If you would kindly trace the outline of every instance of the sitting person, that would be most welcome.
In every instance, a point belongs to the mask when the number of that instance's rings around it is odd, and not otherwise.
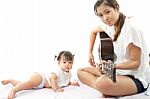
[[[83,83],[91,87],[96,89],[104,95],[104,97],[109,96],[123,96],[136,94],[144,92],[147,89],[150,78],[148,78],[150,72],[149,71],[150,69],[148,63],[148,55],[146,46],[144,40],[142,31],[140,29],[135,23],[132,17],[127,17],[122,13],[119,10],[119,5],[116,0],[97,0],[94,6],[94,10],[95,14],[100,18],[100,20],[104,23],[92,30],[90,37],[89,58],[89,62],[92,67],[88,67],[82,68],[78,70],[78,77],[82,83]],[[114,51],[116,55],[115,65],[116,71],[116,83],[113,83],[111,79],[106,75],[101,73],[96,67],[96,66],[93,54],[93,50],[95,42],[98,33],[99,34],[103,32],[105,32],[112,38],[114,46]],[[100,60],[100,62],[102,61],[104,60]]]
[[[46,88],[51,88],[56,92],[60,92],[64,91],[62,87],[64,87],[70,85],[79,86],[78,82],[71,82],[71,71],[74,59],[74,55],[72,55],[72,53],[68,51],[63,51],[59,53],[58,58],[56,55],[55,59],[56,57],[58,62],[59,68],[60,69],[56,72],[53,72],[49,74],[43,73],[39,73],[37,72],[33,73],[29,79],[30,80],[24,81],[18,81],[13,79],[3,80],[2,79],[2,84],[6,85],[6,84],[10,83],[14,86],[10,92],[9,91],[8,99],[14,99],[15,95],[15,93],[19,91],[31,89]]]

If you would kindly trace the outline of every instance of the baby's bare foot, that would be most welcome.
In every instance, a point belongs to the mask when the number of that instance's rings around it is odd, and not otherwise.
[[[9,82],[10,84],[10,80],[3,80],[0,82],[4,85],[8,84]]]
[[[13,89],[8,95],[8,99],[14,99],[15,97],[15,91]]]

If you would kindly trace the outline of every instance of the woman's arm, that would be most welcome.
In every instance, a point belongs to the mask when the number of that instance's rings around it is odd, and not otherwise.
[[[104,31],[100,28],[102,27],[97,27],[93,29],[90,35],[90,39],[89,50],[89,61],[90,65],[95,67],[96,66],[95,63],[93,54],[93,50],[96,38],[97,34],[98,33]]]
[[[131,42],[128,46],[129,53],[129,57],[128,61],[120,64],[118,64],[115,66],[117,70],[118,69],[125,69],[123,70],[132,69],[137,69],[138,68],[140,64],[141,50],[140,48],[136,46],[132,43]]]

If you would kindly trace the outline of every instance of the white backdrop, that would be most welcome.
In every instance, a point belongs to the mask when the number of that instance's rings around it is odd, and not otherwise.
[[[96,0],[0,0],[0,68],[0,72],[23,72],[42,71],[46,71],[51,69],[58,63],[52,59],[55,57],[53,56],[58,54],[62,50],[68,50],[75,54],[75,61],[73,69],[76,75],[76,70],[80,67],[89,65],[88,62],[88,48],[90,31],[92,27],[98,25],[99,19],[94,15],[93,6]],[[138,19],[143,30],[145,31],[144,34],[147,43],[149,41],[148,36],[150,32],[149,28],[150,16],[148,13],[150,8],[149,4],[149,0],[117,0],[120,4],[120,8],[126,15],[130,15],[134,16]],[[150,51],[150,47],[148,46],[149,51]],[[97,51],[97,47],[95,53],[95,55]]]

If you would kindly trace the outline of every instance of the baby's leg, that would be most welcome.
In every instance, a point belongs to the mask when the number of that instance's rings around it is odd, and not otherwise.
[[[19,91],[30,89],[32,89],[34,87],[38,86],[42,81],[42,76],[38,73],[34,73],[30,78],[29,80],[18,83],[11,91],[8,96],[8,99],[13,99],[15,97],[15,93]]]
[[[6,80],[2,80],[1,83],[4,85],[11,83],[14,87],[15,86],[19,83],[21,82],[16,80],[10,79]]]

